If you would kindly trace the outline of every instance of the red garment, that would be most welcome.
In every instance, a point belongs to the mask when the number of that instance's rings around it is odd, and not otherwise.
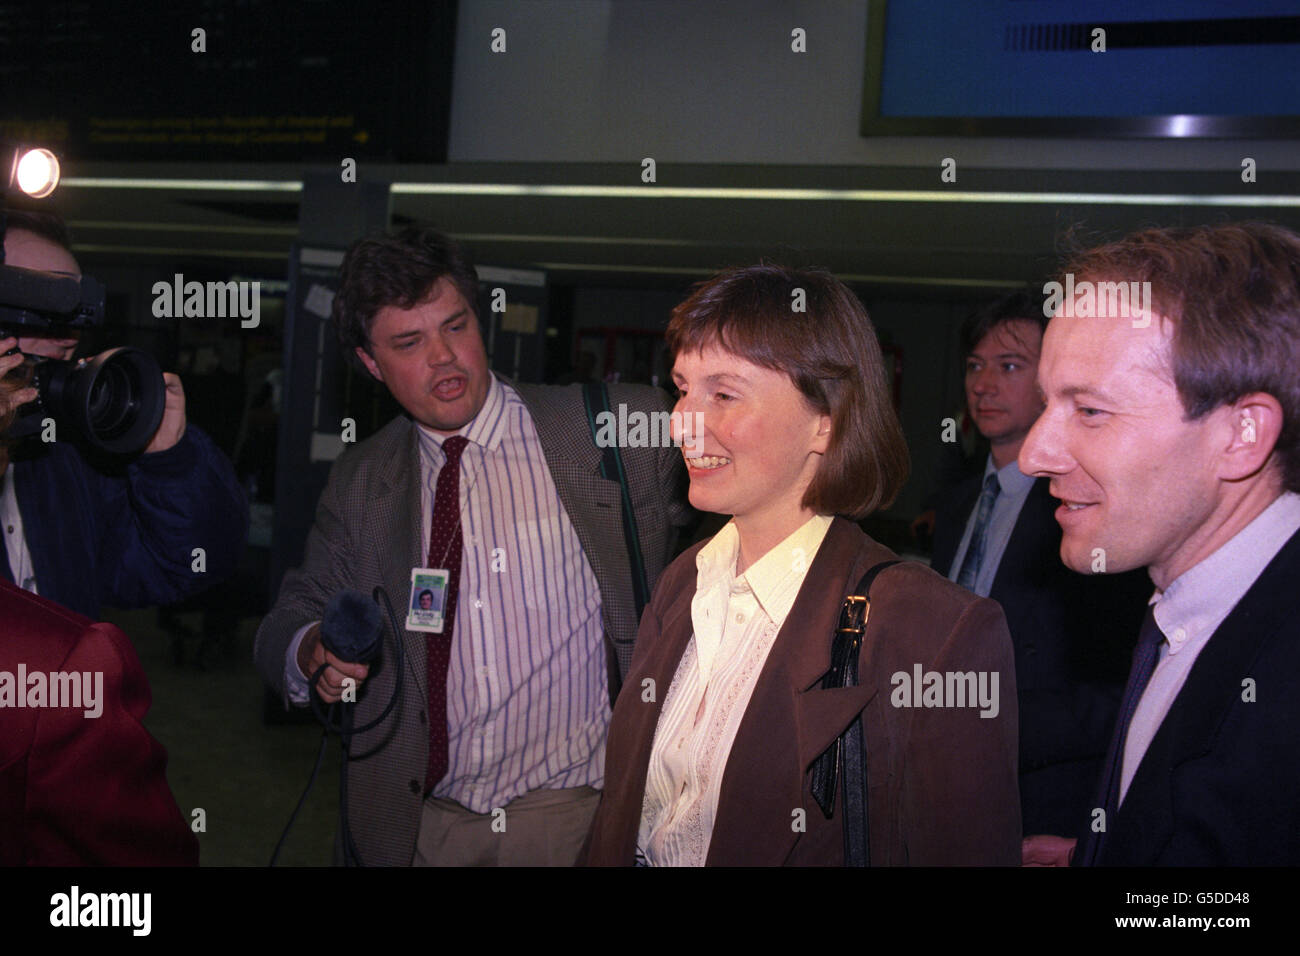
[[[124,632],[112,625],[95,622],[0,579],[0,679],[17,684],[21,664],[28,673],[101,672],[100,716],[86,717],[87,707],[18,707],[8,700],[0,708],[0,865],[198,865],[198,842],[182,815],[165,779],[166,752],[141,724],[152,698],[136,652]],[[25,696],[27,687],[15,686],[16,692]]]

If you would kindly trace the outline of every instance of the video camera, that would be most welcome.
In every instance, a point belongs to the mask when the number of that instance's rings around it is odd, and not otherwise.
[[[67,361],[24,353],[25,362],[9,374],[31,376],[30,384],[37,389],[38,399],[18,409],[16,419],[6,436],[16,438],[39,432],[46,417],[72,431],[94,449],[113,454],[133,454],[145,448],[161,423],[165,405],[165,384],[157,360],[142,350],[126,347],[110,349],[86,360]],[[95,279],[4,265],[3,240],[6,229],[3,202],[0,198],[0,338],[39,335],[61,336],[103,324],[105,287]]]

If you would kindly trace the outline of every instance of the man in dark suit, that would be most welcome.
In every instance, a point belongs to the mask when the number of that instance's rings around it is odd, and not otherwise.
[[[1005,296],[974,313],[961,329],[968,411],[981,435],[991,444],[983,471],[953,488],[936,507],[932,568],[978,594],[998,601],[1005,611],[1014,647],[1020,718],[1019,776],[1024,833],[1062,833],[1088,805],[1114,720],[1127,662],[1127,641],[1140,622],[1151,587],[1142,571],[1108,577],[1078,575],[1061,564],[1059,553],[1061,535],[1047,481],[1024,475],[1015,464],[1022,442],[1043,408],[1035,379],[1045,320],[1040,303],[1024,291]]]
[[[358,681],[356,723],[374,719],[400,685],[401,697],[386,721],[354,740],[345,772],[348,797],[341,835],[344,860],[372,865],[573,864],[588,829],[603,780],[605,738],[613,694],[631,659],[638,619],[618,481],[601,477],[602,450],[592,441],[581,386],[555,387],[515,384],[491,375],[475,313],[477,275],[461,247],[431,230],[411,228],[389,237],[359,241],[346,256],[333,312],[346,351],[389,390],[407,412],[337,460],[321,499],[302,567],[286,575],[277,603],[256,636],[257,665],[270,685],[289,700],[306,702],[306,680],[324,667],[318,687],[321,698],[335,702]],[[376,670],[338,660],[321,645],[318,622],[329,599],[341,589],[384,586],[398,608],[410,608],[424,586],[445,579],[445,622],[436,630],[411,617],[395,636],[385,621],[383,656]],[[620,448],[647,578],[652,587],[690,514],[679,492],[685,469],[679,449],[665,443]],[[612,408],[626,405],[628,419],[669,409],[667,395],[646,386],[613,386],[609,391]],[[405,648],[406,670],[398,670],[397,641]]]
[[[134,648],[118,627],[94,622],[0,579],[0,865],[197,865],[199,844],[178,809],[165,778],[166,754],[141,723],[150,703],[148,684]],[[11,376],[15,356],[0,357],[0,436],[5,431],[23,394]]]
[[[0,513],[4,519],[0,542],[0,576],[89,617],[98,619],[102,605],[130,607],[177,603],[231,576],[242,553],[248,526],[248,505],[228,459],[204,432],[187,421],[185,394],[179,376],[167,372],[165,408],[160,426],[143,453],[129,460],[104,460],[84,450],[71,437],[56,431],[57,441],[46,443],[33,436],[0,451]],[[8,266],[80,276],[65,225],[54,213],[10,209],[4,234],[4,261]],[[25,327],[16,340],[21,353],[70,360],[77,346],[77,333],[65,330],[33,335]],[[16,400],[21,404],[35,399],[34,389],[24,389]]]
[[[1048,404],[1020,450],[1020,467],[1050,481],[1063,533],[1060,556],[1070,567],[1087,572],[1100,555],[1111,572],[1146,567],[1156,590],[1138,635],[1128,682],[1093,806],[1076,824],[1081,843],[1062,837],[1031,837],[1024,846],[1025,863],[1100,865],[1300,865],[1300,858],[1300,628],[1300,356],[1300,237],[1278,226],[1232,225],[1147,230],[1076,256],[1051,294],[1057,311],[1046,333],[1038,376]]]

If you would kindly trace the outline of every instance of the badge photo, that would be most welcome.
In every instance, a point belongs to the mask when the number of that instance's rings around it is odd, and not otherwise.
[[[442,569],[413,568],[411,575],[411,591],[409,599],[406,626],[408,630],[438,633],[443,632],[446,596],[449,571]]]

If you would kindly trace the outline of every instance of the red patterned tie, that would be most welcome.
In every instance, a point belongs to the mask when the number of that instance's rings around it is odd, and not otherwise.
[[[463,549],[463,540],[459,509],[459,467],[461,455],[468,442],[463,436],[450,436],[442,444],[446,460],[438,475],[435,491],[427,567],[445,568],[449,574],[446,589],[443,633],[427,635],[427,671],[428,709],[430,744],[424,793],[429,793],[448,770],[447,675],[457,607],[457,596]]]

